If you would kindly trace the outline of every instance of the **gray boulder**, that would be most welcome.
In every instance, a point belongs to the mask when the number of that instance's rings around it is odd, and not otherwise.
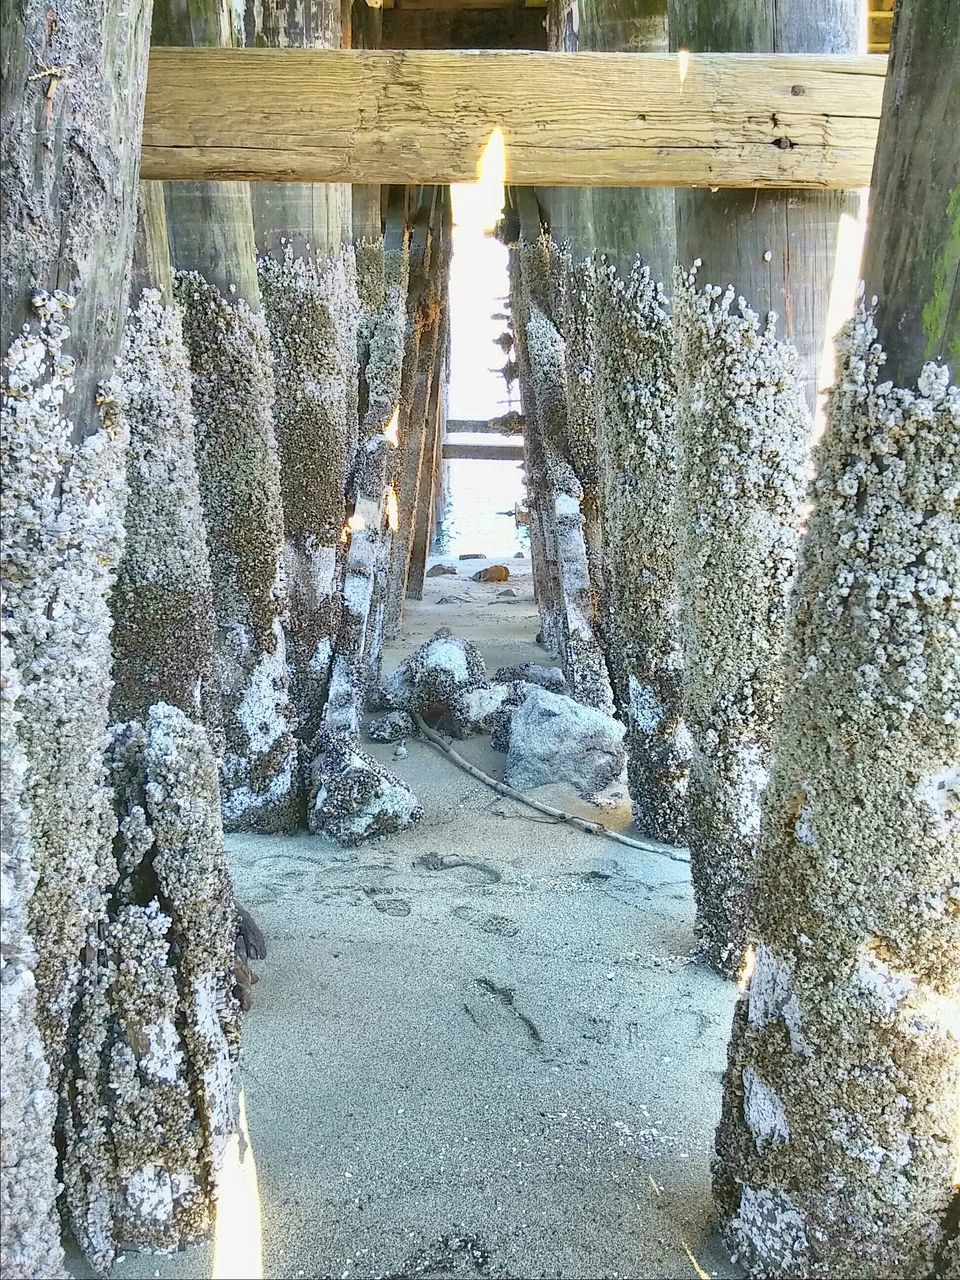
[[[424,813],[416,797],[403,780],[386,769],[361,748],[351,734],[323,729],[313,742],[307,817],[310,830],[328,837],[345,846],[353,846],[373,837],[398,832],[420,821]]]
[[[606,713],[535,685],[521,685],[522,695],[518,705],[513,708],[509,725],[509,742],[504,778],[508,785],[524,790],[559,781],[571,783],[583,798],[592,801],[621,778],[626,760],[624,742],[625,726]]]

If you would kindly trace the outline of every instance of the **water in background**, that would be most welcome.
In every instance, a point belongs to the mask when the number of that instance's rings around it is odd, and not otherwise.
[[[519,551],[529,554],[528,528],[516,526],[514,516],[515,504],[526,508],[526,495],[521,462],[472,459],[451,459],[444,462],[445,482],[445,505],[436,536],[436,549],[439,554],[455,557],[461,554],[478,554],[491,558],[511,558]],[[518,435],[458,433],[451,438],[459,443],[516,444],[521,441]]]
[[[517,383],[506,383],[502,370],[508,359],[508,331],[509,258],[507,248],[490,234],[471,204],[476,189],[462,184],[453,188],[454,220],[449,286],[451,354],[446,416],[452,419],[483,420],[519,410]],[[526,527],[517,528],[514,518],[514,505],[526,506],[522,466],[519,462],[473,459],[451,459],[444,463],[444,507],[435,538],[435,550],[444,555],[476,554],[505,559],[530,548]],[[458,432],[447,437],[450,442],[513,445],[521,443],[521,436]]]

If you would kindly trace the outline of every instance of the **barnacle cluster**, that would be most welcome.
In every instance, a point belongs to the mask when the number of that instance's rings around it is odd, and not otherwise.
[[[56,1206],[59,1187],[56,1175],[56,1153],[53,1138],[56,1104],[37,1026],[35,970],[37,955],[29,932],[28,907],[37,882],[31,835],[30,811],[25,792],[27,762],[17,736],[23,716],[18,707],[22,690],[19,674],[4,635],[0,634],[0,781],[3,803],[0,813],[0,877],[3,911],[0,921],[0,1002],[3,1067],[0,1080],[3,1132],[0,1165],[0,1207],[4,1229],[0,1241],[0,1268],[12,1280],[30,1280],[40,1274],[58,1280],[66,1276]]]
[[[788,596],[795,572],[807,477],[811,425],[795,350],[777,338],[772,315],[763,322],[732,289],[698,284],[695,269],[676,272],[673,313],[673,363],[677,392],[676,553],[682,600],[680,623],[684,658],[683,708],[692,748],[688,795],[689,839],[701,953],[718,969],[734,975],[741,966],[747,943],[747,905],[753,883],[760,830],[761,799],[768,777],[772,731],[784,688],[782,663]]]
[[[211,575],[196,463],[189,363],[178,308],[164,304],[158,290],[146,289],[126,320],[118,363],[119,400],[131,434],[126,466],[128,492],[124,548],[110,602],[113,621],[113,687],[110,704],[111,718],[117,722],[144,716],[156,701],[176,706],[206,727],[216,751],[222,751],[222,726],[216,664],[216,636]]]
[[[32,317],[4,359],[2,513],[3,633],[21,680],[17,737],[26,761],[23,802],[29,808],[36,887],[29,902],[29,933],[36,948],[37,1019],[54,1093],[60,1091],[66,1060],[69,1017],[76,1002],[81,953],[89,931],[102,916],[115,824],[105,774],[110,673],[110,623],[107,601],[122,547],[127,430],[118,406],[116,383],[101,387],[99,426],[83,438],[62,410],[74,384],[74,361],[69,352],[69,317],[75,301],[68,294],[37,291],[32,298]]]
[[[612,620],[608,659],[620,705],[626,709],[629,757],[628,778],[636,825],[645,834],[677,845],[686,843],[686,789],[690,750],[681,707],[682,656],[680,646],[674,509],[677,474],[676,390],[672,364],[672,327],[665,291],[639,258],[626,278],[602,258],[594,264],[594,381],[605,551],[609,568]]]

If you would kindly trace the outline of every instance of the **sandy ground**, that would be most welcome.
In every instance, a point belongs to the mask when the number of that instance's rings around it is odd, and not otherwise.
[[[228,844],[238,895],[260,920],[270,943],[245,1035],[244,1100],[259,1184],[224,1192],[216,1261],[210,1247],[167,1258],[128,1258],[115,1268],[116,1277],[693,1277],[738,1275],[712,1233],[709,1164],[734,987],[691,962],[693,904],[686,866],[558,826],[476,782],[426,744],[411,742],[407,759],[393,763],[393,747],[373,748],[414,786],[427,812],[419,829],[348,853],[316,837],[233,837]],[[387,656],[388,667],[444,623],[478,643],[489,665],[548,660],[532,641],[537,629],[528,562],[511,561],[513,598],[499,596],[504,587],[468,581],[479,562],[466,561],[457,576],[427,579],[427,600],[409,608],[403,640]],[[503,765],[485,737],[462,744],[465,756],[496,775]],[[555,804],[591,812],[559,785],[537,793]]]

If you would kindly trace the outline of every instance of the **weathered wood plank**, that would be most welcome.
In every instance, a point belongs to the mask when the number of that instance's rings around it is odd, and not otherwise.
[[[715,54],[685,55],[435,51],[158,49],[151,52],[144,130],[143,178],[320,182],[445,183],[475,180],[478,160],[495,127],[504,130],[508,181],[517,185],[826,188],[866,186],[872,166],[887,61],[880,57]]]
[[[448,419],[446,426],[447,434],[454,433],[488,433],[521,435],[526,420],[521,414],[513,413],[499,418],[475,420],[457,419]]]
[[[523,445],[505,445],[469,444],[449,442],[443,444],[442,451],[443,460],[460,459],[472,459],[510,461],[523,461],[524,457]]]

